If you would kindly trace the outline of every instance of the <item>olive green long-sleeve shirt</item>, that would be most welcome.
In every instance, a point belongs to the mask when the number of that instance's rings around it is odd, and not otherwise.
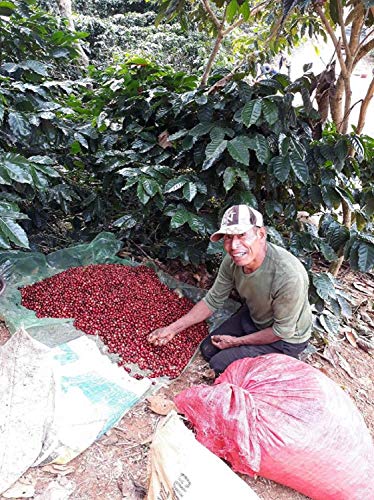
[[[234,287],[247,303],[251,317],[259,331],[272,326],[275,335],[290,343],[302,343],[310,338],[312,327],[312,315],[310,305],[308,301],[308,290],[309,282],[307,273],[304,267],[298,259],[286,250],[271,243],[267,243],[267,249],[265,258],[261,266],[251,274],[245,274],[243,268],[235,265],[230,256],[226,255],[222,262],[215,282],[203,300],[212,311],[222,307]]]

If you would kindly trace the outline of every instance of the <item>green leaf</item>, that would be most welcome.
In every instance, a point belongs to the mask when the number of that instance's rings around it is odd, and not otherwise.
[[[293,154],[289,156],[291,166],[293,171],[298,179],[305,185],[308,181],[309,177],[309,173],[308,168],[305,162],[301,160],[298,156],[297,156]]]
[[[137,222],[137,220],[130,214],[126,214],[128,215],[125,215],[113,222],[113,226],[118,227],[125,229],[130,229],[135,226],[136,226]]]
[[[269,125],[273,125],[278,119],[278,108],[275,102],[269,99],[263,99],[262,104],[262,112],[266,120]]]
[[[29,124],[19,112],[10,112],[8,118],[8,122],[11,129],[14,135],[19,139],[23,139],[29,135],[31,130]]]
[[[179,131],[172,134],[168,137],[169,141],[177,140],[178,139],[185,136],[188,132],[188,130],[184,129],[180,130]]]
[[[195,232],[199,234],[204,235],[206,234],[206,228],[204,223],[204,219],[193,214],[190,214],[187,222],[188,222],[189,227]]]
[[[171,179],[167,182],[164,188],[164,194],[169,193],[176,191],[185,185],[187,181],[187,179],[183,177],[176,177],[178,178]]]
[[[11,220],[5,219],[2,216],[0,219],[0,234],[2,234],[2,237],[12,242],[18,246],[25,248],[29,248],[29,244],[27,236],[25,232],[20,225],[15,222]]]
[[[374,266],[374,245],[367,243],[360,243],[358,249],[358,267],[361,272],[368,272],[372,270]]]
[[[190,135],[194,137],[199,137],[208,134],[214,126],[214,123],[206,122],[202,122],[197,125],[192,129],[189,131],[189,135]]]
[[[244,105],[242,112],[241,117],[244,124],[248,127],[256,123],[258,119],[259,119],[261,114],[262,106],[261,100],[257,99],[249,102]]]
[[[186,200],[190,202],[194,199],[197,193],[197,187],[195,183],[189,181],[189,182],[186,183],[183,188],[183,195]]]
[[[205,150],[206,158],[207,159],[218,159],[219,156],[223,153],[227,146],[227,140],[213,139],[207,146]]]
[[[227,167],[224,173],[223,178],[223,184],[226,191],[227,192],[233,187],[236,181],[237,177],[236,169],[233,167]]]
[[[212,141],[215,140],[223,140],[225,135],[225,131],[222,127],[218,127],[216,126],[214,127],[213,127],[210,133],[210,137]]]
[[[285,182],[288,178],[291,166],[289,161],[289,157],[288,155],[284,157],[279,156],[272,158],[270,164],[273,169],[274,175],[280,182]]]
[[[14,10],[16,9],[16,5],[12,2],[8,1],[1,1],[0,4],[0,16],[8,17],[12,15]]]
[[[337,259],[337,256],[335,252],[331,246],[323,241],[324,240],[317,239],[316,242],[318,248],[321,252],[324,258],[329,262],[333,261]]]
[[[183,209],[177,209],[172,218],[170,223],[170,227],[173,229],[180,227],[186,223],[189,219],[189,213],[187,210]]]
[[[315,287],[317,293],[321,299],[326,300],[330,297],[336,298],[336,293],[333,280],[331,276],[327,273],[312,273],[312,280]]]
[[[237,161],[247,166],[249,165],[249,154],[248,149],[240,138],[240,136],[236,137],[227,143],[227,148],[232,158]]]
[[[238,4],[237,0],[231,0],[227,7],[226,12],[226,20],[228,24],[232,24],[231,23],[238,9]]]
[[[275,228],[271,226],[267,226],[266,229],[268,236],[269,234],[270,241],[281,247],[285,248],[285,243],[282,236],[281,235]]]
[[[338,3],[339,0],[330,0],[329,5],[328,3],[331,18],[334,23],[336,24],[339,22]]]
[[[139,182],[137,185],[137,196],[140,202],[144,205],[149,201],[150,197],[146,192],[143,187],[141,183]]]
[[[33,182],[32,177],[30,173],[30,164],[27,159],[20,155],[13,153],[6,153],[0,161],[0,166],[2,162],[2,165],[11,179],[17,182],[25,184],[32,184]]]
[[[42,63],[36,60],[28,60],[21,63],[20,62],[20,67],[25,68],[23,69],[28,69],[42,76],[48,76],[48,74],[47,67]]]
[[[142,185],[144,190],[151,198],[157,194],[158,193],[162,194],[161,193],[161,188],[157,181],[151,178],[147,177],[143,177],[142,180]]]
[[[269,161],[270,157],[270,152],[269,145],[267,140],[263,135],[259,134],[258,133],[255,137],[255,151],[258,161],[262,164],[266,163]]]

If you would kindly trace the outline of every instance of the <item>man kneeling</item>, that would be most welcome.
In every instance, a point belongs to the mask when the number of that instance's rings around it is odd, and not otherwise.
[[[201,344],[201,352],[216,374],[223,372],[229,364],[238,359],[272,353],[282,353],[296,358],[306,347],[311,334],[312,320],[311,308],[308,299],[308,276],[304,267],[298,259],[286,250],[267,241],[262,215],[256,210],[246,205],[236,205],[225,211],[219,231],[213,234],[210,239],[215,242],[222,238],[226,255],[222,262],[214,284],[205,297],[200,301],[186,314],[166,327],[157,329],[149,335],[148,340],[155,345],[162,346],[183,330],[210,317],[216,310],[222,307],[234,287],[246,303],[239,311],[209,335]]]

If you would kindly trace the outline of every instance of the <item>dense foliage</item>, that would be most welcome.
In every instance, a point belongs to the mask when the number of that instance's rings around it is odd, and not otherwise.
[[[4,47],[0,78],[0,181],[0,247],[29,246],[25,228],[31,235],[41,230],[54,213],[70,221],[82,239],[86,230],[93,232],[108,227],[128,242],[139,247],[149,255],[162,259],[177,258],[195,263],[213,260],[222,247],[209,243],[208,235],[214,231],[225,207],[236,202],[249,203],[263,211],[271,240],[290,249],[311,270],[315,256],[320,255],[327,261],[334,261],[342,248],[352,268],[368,272],[374,265],[374,243],[372,225],[374,204],[373,175],[373,139],[353,134],[339,134],[334,126],[326,127],[321,139],[315,139],[313,131],[319,116],[311,101],[311,87],[314,77],[306,66],[304,76],[295,82],[280,74],[250,85],[238,77],[214,93],[198,87],[198,77],[134,56],[103,70],[90,67],[87,74],[68,80],[63,70],[65,60],[69,60],[70,72],[76,53],[76,42],[85,35],[70,32],[53,17],[39,10],[31,0],[9,4],[7,13],[1,18]],[[334,287],[334,277],[325,273],[313,273],[310,297],[321,312],[316,327],[322,331],[337,332],[337,313],[350,314],[349,305],[343,293]],[[342,225],[338,209],[343,200],[349,206],[355,218],[351,230]],[[16,31],[22,32],[26,25],[30,40],[15,57],[13,52],[20,47],[13,37]],[[300,210],[319,215],[320,225],[297,216]],[[301,93],[303,105],[295,108],[293,101],[296,93]],[[222,77],[216,73],[210,84]],[[40,30],[41,15],[46,29]]]

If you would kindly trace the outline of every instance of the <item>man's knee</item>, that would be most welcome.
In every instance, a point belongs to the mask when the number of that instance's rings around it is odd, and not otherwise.
[[[218,376],[220,374],[236,359],[231,359],[231,357],[228,357],[226,353],[224,351],[220,351],[214,355],[210,358],[209,363],[210,366]]]
[[[210,361],[211,358],[217,353],[217,349],[211,342],[210,337],[208,337],[201,343],[200,347],[200,351],[203,357],[206,361]]]

